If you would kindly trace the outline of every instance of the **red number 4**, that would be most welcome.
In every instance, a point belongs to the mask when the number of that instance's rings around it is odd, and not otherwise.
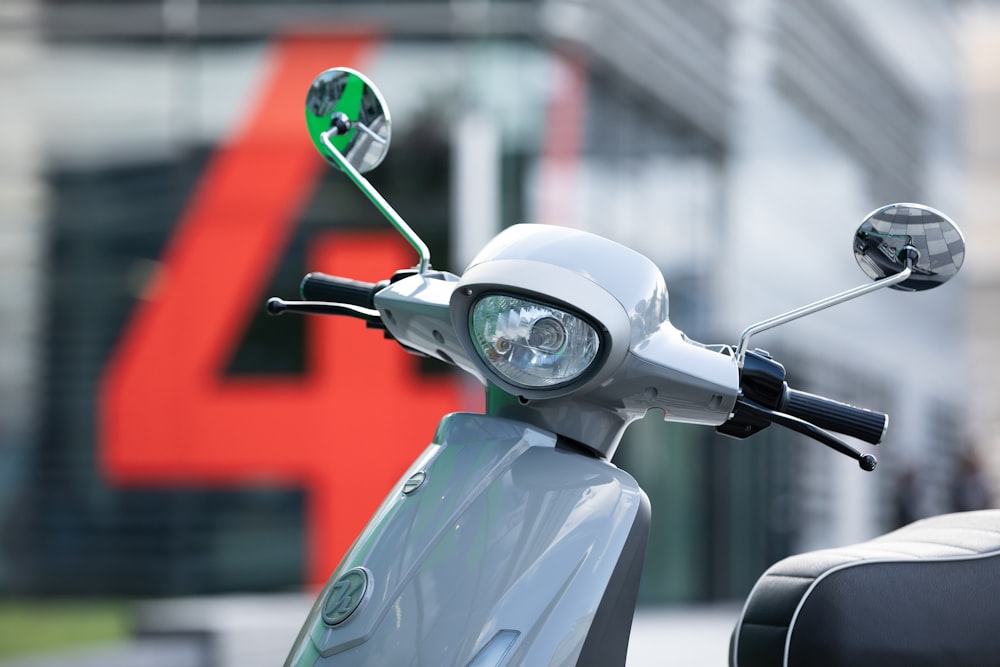
[[[162,270],[132,318],[110,360],[102,384],[99,442],[101,466],[114,484],[145,486],[299,484],[308,491],[307,576],[311,584],[324,581],[389,489],[429,441],[438,418],[460,405],[460,390],[453,379],[424,380],[417,374],[414,359],[357,321],[312,317],[307,325],[307,374],[292,378],[224,378],[223,369],[259,301],[266,280],[285,246],[290,229],[325,166],[306,134],[303,107],[306,90],[317,73],[336,64],[360,68],[372,39],[286,38],[277,45],[269,79],[244,125],[214,154],[162,260]],[[414,262],[412,251],[389,235],[340,235],[320,240],[314,247],[309,268],[375,282]]]

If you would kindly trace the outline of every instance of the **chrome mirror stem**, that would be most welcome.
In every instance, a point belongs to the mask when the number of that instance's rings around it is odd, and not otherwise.
[[[741,368],[752,336],[761,332],[867,294],[902,282],[909,278],[912,272],[909,266],[898,273],[880,280],[857,287],[760,322],[752,325],[744,330],[740,336],[736,351],[736,357]]]
[[[422,275],[426,273],[430,265],[430,253],[427,246],[402,218],[380,194],[342,154],[331,142],[330,137],[338,134],[337,128],[334,127],[320,135],[322,141],[339,168],[343,170],[376,207],[414,248],[420,257],[417,266],[418,273]]]

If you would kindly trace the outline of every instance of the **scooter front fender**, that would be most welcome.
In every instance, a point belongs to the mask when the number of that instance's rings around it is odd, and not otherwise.
[[[519,422],[481,415],[453,414],[443,420],[432,444],[403,477],[350,550],[317,599],[285,666],[448,665],[478,667],[505,665],[622,665],[624,661],[648,532],[649,502],[633,478],[608,462],[560,447],[556,436]]]

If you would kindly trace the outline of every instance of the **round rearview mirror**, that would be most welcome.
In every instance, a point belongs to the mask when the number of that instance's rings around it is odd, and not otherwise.
[[[881,207],[869,215],[858,229],[854,238],[854,252],[858,264],[870,278],[877,280],[899,273],[910,263],[911,277],[890,287],[898,290],[917,291],[933,288],[947,281],[958,272],[964,261],[965,249],[964,239],[958,227],[943,213],[922,204],[900,203]]]
[[[337,158],[330,149],[329,142],[346,162],[363,174],[379,165],[388,151],[391,132],[391,124],[388,110],[378,89],[362,74],[349,68],[334,68],[322,72],[311,85],[306,100],[306,117],[308,132],[318,151],[332,165],[340,168]]]

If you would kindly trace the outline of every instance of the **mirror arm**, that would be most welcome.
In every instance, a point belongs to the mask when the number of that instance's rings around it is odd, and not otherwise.
[[[343,170],[376,207],[414,248],[420,257],[417,266],[418,273],[422,275],[426,273],[430,265],[430,253],[427,246],[402,218],[380,194],[342,154],[330,141],[330,136],[339,134],[336,126],[321,135],[322,141],[339,167]]]
[[[747,349],[752,336],[761,332],[825,309],[892,285],[905,281],[911,274],[911,269],[908,265],[901,272],[874,282],[851,289],[752,325],[744,330],[740,336],[736,352],[738,363],[742,367]]]

